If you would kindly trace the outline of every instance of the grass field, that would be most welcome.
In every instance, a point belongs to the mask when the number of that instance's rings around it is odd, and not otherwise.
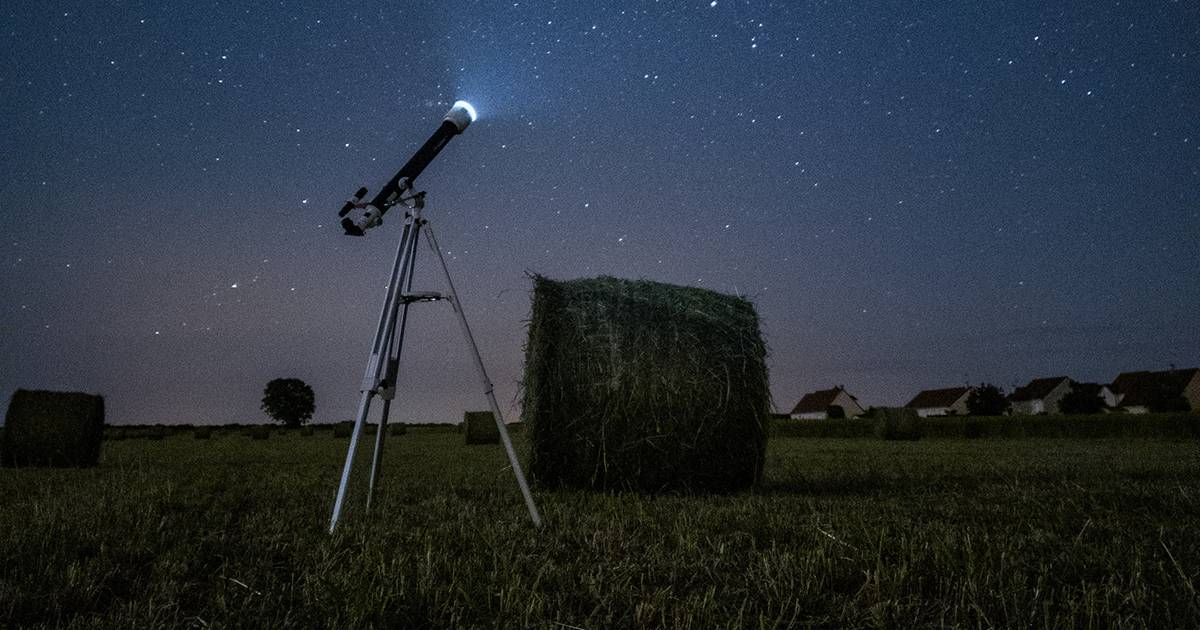
[[[548,526],[533,531],[499,445],[466,447],[457,433],[418,429],[391,439],[377,512],[367,517],[358,496],[336,537],[325,530],[346,441],[321,431],[310,437],[275,432],[266,441],[221,431],[202,441],[187,435],[106,442],[100,468],[86,470],[0,469],[0,626],[121,627],[678,627],[909,626],[1200,627],[1200,442],[1184,439],[934,439],[898,443],[866,439],[773,437],[764,487],[755,493],[710,497],[613,495],[569,492],[537,493]]]

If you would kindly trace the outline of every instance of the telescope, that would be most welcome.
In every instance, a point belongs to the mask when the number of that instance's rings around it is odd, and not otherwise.
[[[346,235],[362,236],[366,230],[381,224],[383,216],[389,208],[399,202],[406,202],[412,199],[419,203],[420,197],[405,198],[404,194],[412,189],[414,181],[454,136],[462,133],[477,116],[475,109],[467,102],[459,100],[455,103],[445,116],[441,124],[433,134],[368,203],[361,202],[368,192],[366,188],[360,188],[338,213]],[[356,217],[348,216],[353,210],[360,210]]]
[[[362,382],[358,409],[330,519],[330,534],[336,530],[346,501],[356,450],[375,397],[383,403],[378,425],[366,499],[366,510],[370,512],[374,494],[382,469],[382,454],[390,410],[400,381],[414,378],[399,369],[410,305],[445,300],[450,303],[474,360],[476,371],[502,444],[532,520],[536,526],[541,526],[541,519],[505,425],[500,407],[452,282],[442,251],[427,220],[422,216],[426,193],[414,191],[413,182],[453,137],[463,132],[476,117],[475,109],[466,101],[456,101],[437,130],[368,203],[363,201],[368,191],[363,187],[340,209],[341,224],[347,235],[362,236],[366,230],[382,223],[382,215],[397,203],[404,207],[400,240],[386,287],[386,296]],[[421,236],[425,237],[441,268],[446,282],[446,292],[412,291],[416,255]]]

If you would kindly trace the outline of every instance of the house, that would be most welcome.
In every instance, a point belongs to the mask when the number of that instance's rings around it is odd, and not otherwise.
[[[1150,411],[1183,410],[1185,407],[1192,410],[1200,409],[1200,367],[1191,369],[1160,371],[1156,372],[1146,371],[1121,373],[1110,386],[1118,397],[1118,404],[1131,413],[1146,413]]]
[[[811,392],[803,396],[790,413],[791,419],[826,419],[832,416],[837,417],[853,417],[863,414],[864,410],[855,397],[849,394],[844,387],[839,385],[830,389]],[[833,409],[838,408],[840,412]]]
[[[1112,409],[1118,405],[1119,396],[1107,384],[1073,382],[1072,387],[1072,391],[1082,391],[1102,399],[1104,409]]]
[[[967,400],[973,388],[964,386],[940,389],[924,390],[917,394],[905,407],[915,409],[920,417],[950,415],[964,415],[968,413]]]
[[[1034,379],[1027,384],[1014,390],[1009,397],[1012,413],[1026,415],[1049,414],[1056,414],[1060,412],[1059,403],[1064,396],[1073,389],[1073,381],[1065,376]]]

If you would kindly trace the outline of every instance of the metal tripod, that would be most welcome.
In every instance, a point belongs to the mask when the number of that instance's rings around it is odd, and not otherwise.
[[[365,508],[369,511],[381,470],[382,455],[391,403],[395,395],[401,353],[410,304],[417,302],[447,300],[453,308],[474,361],[477,374],[493,414],[503,445],[532,520],[536,526],[541,527],[541,519],[513,446],[480,355],[457,296],[442,253],[427,221],[422,216],[424,192],[404,200],[408,210],[387,288],[387,293],[362,384],[360,402],[330,521],[330,534],[337,528],[344,503],[356,451],[368,414],[372,398],[378,396],[383,399],[383,408],[377,432]],[[422,233],[439,261],[448,288],[445,293],[411,291],[418,242]]]

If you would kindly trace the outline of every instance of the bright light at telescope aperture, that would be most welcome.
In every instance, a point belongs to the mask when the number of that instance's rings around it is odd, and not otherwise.
[[[468,114],[471,122],[475,122],[477,119],[477,113],[474,107],[469,102],[462,100],[457,100],[451,109],[462,107]]]

